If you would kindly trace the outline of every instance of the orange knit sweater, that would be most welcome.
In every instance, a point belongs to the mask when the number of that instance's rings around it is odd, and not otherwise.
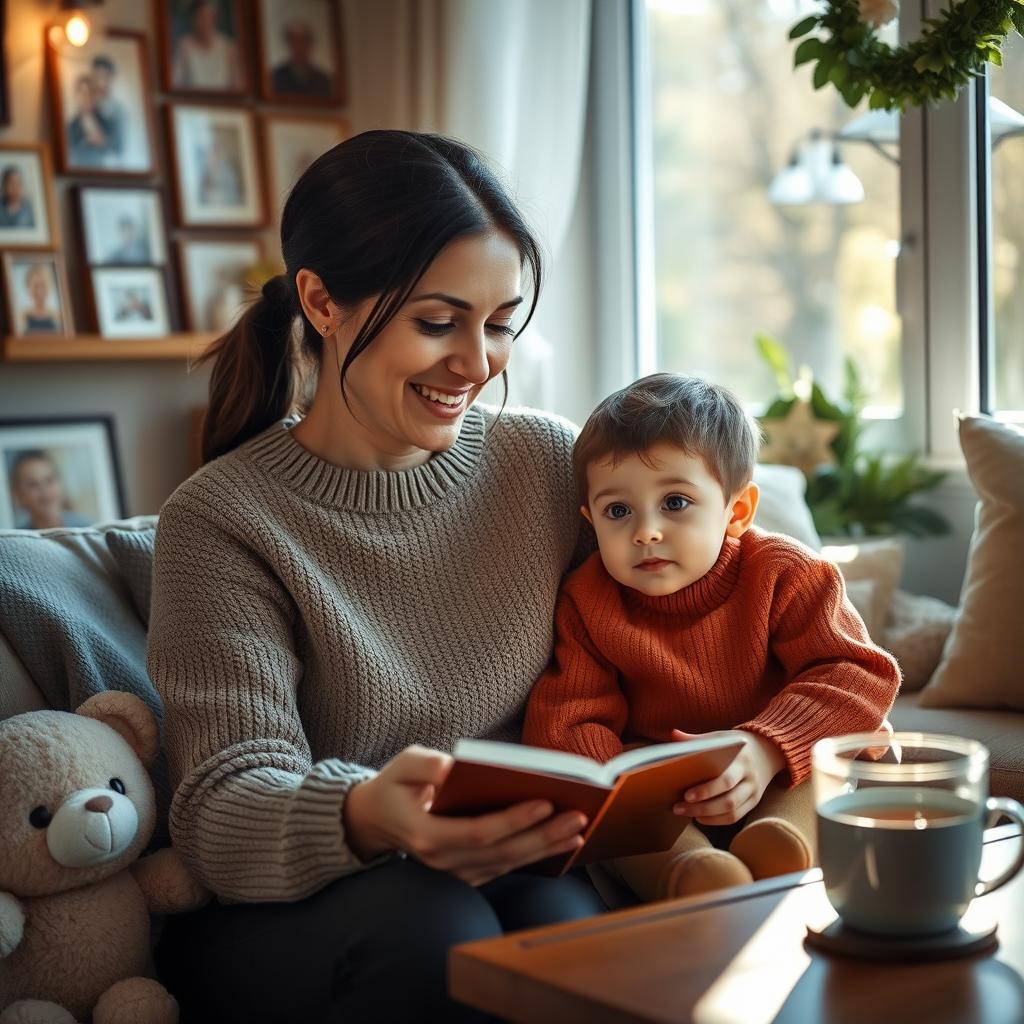
[[[596,552],[565,581],[556,611],[556,642],[552,662],[529,696],[523,738],[524,743],[572,751],[604,761],[623,750],[622,738],[659,742],[670,741],[673,727],[691,733],[740,728],[766,737],[781,748],[793,786],[809,777],[811,745],[823,737],[880,728],[893,702],[901,679],[894,658],[871,643],[862,620],[846,598],[842,578],[836,567],[789,539],[752,528],[739,539],[727,538],[717,562],[703,578],[671,595],[651,598],[611,579]]]

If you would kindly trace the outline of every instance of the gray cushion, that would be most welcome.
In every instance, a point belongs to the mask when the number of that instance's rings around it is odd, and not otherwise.
[[[128,588],[136,611],[144,625],[148,626],[149,620],[153,561],[156,529],[131,530],[111,529],[106,534],[107,545],[119,568],[121,576]]]
[[[110,689],[131,692],[145,701],[160,721],[163,706],[150,680],[145,663],[146,632],[106,538],[111,529],[122,531],[142,530],[152,534],[154,519],[148,518],[78,529],[28,530],[0,530],[0,632],[50,708],[74,710],[91,695]],[[151,771],[157,792],[159,820],[163,826],[170,797],[163,755]]]
[[[1008,796],[1024,802],[1024,713],[1012,711],[952,709],[920,707],[920,693],[900,694],[889,719],[897,730],[929,732],[967,737],[983,743],[991,751],[990,788],[993,795]]]

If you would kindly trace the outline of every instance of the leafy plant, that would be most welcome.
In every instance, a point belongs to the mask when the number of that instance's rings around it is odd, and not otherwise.
[[[789,354],[779,342],[761,333],[754,338],[759,354],[774,374],[778,391],[761,416],[761,421],[783,419],[797,401],[807,400],[816,419],[838,423],[840,429],[830,445],[837,463],[820,465],[808,478],[806,499],[820,535],[871,536],[904,533],[919,537],[949,533],[949,522],[935,510],[910,501],[913,496],[936,487],[946,474],[922,467],[918,454],[895,455],[861,449],[866,425],[862,416],[867,397],[857,366],[847,357],[841,403],[832,402],[815,380],[794,379]]]

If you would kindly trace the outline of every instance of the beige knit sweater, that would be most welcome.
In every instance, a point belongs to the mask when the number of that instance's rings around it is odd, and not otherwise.
[[[174,842],[202,880],[226,901],[293,901],[364,865],[346,845],[341,812],[347,791],[411,742],[449,751],[460,736],[518,740],[525,700],[552,649],[553,611],[561,578],[572,558],[579,527],[569,463],[573,433],[564,421],[531,413],[470,408],[454,448],[407,472],[365,472],[337,469],[306,451],[282,423],[200,470],[174,493],[160,512],[147,666],[165,704],[165,740],[175,792],[170,821]]]

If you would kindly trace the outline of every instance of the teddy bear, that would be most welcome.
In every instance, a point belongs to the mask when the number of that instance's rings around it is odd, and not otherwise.
[[[167,848],[140,858],[152,835],[156,817],[154,790],[146,769],[159,752],[158,721],[144,702],[131,694],[109,691],[88,698],[75,713],[44,710],[21,714],[0,722],[0,1024],[71,1024],[92,1019],[93,1024],[178,1024],[178,1003],[157,981],[145,976],[150,966],[150,916],[202,907],[210,896],[189,872],[175,850]]]

